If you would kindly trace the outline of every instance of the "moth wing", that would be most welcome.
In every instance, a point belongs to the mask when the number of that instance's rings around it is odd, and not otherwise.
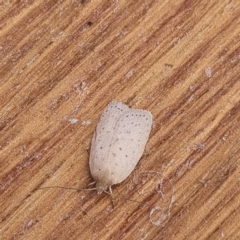
[[[128,106],[120,102],[113,101],[107,105],[103,112],[97,125],[96,130],[92,139],[89,163],[90,167],[90,171],[93,178],[97,181],[105,175],[109,175],[108,156],[112,140],[115,133],[116,125],[121,115],[122,115],[130,109]]]
[[[144,151],[145,146],[149,137],[152,125],[152,114],[148,111],[140,109],[130,109],[122,115],[121,115],[117,123],[116,128],[109,151],[108,159],[110,172],[113,178],[113,184],[119,183],[126,179],[131,173],[134,169],[141,157]]]

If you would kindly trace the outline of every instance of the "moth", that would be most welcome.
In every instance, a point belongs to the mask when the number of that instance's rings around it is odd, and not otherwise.
[[[95,130],[92,140],[89,163],[91,174],[96,183],[96,189],[99,194],[108,190],[112,194],[111,186],[122,182],[129,176],[136,166],[140,159],[144,151],[146,143],[147,143],[152,126],[153,118],[151,112],[140,109],[134,109],[121,102],[113,101],[107,105],[102,114]]]

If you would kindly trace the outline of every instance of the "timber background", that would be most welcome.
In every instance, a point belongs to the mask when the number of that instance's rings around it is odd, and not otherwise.
[[[185,240],[222,239],[235,240],[240,239],[240,22],[240,0],[191,1],[187,0],[166,1],[154,0],[84,0],[9,0],[0,2],[0,239],[124,239]],[[102,110],[112,100],[122,101],[132,107],[150,110],[154,117],[154,125],[144,154],[133,173],[122,183],[113,187],[113,209],[110,195],[97,195],[95,191],[77,191],[59,188],[49,189],[38,189],[49,186],[59,186],[83,188],[93,181],[89,171],[88,160],[91,139]]]

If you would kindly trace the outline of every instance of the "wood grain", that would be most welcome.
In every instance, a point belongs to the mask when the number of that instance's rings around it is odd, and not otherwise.
[[[58,1],[54,0],[9,0],[0,2],[0,167],[0,239],[156,239],[181,240],[226,239],[235,240],[240,239],[240,51],[240,4],[239,0],[203,1],[179,0],[175,1],[77,0]],[[85,188],[92,182],[88,164],[90,141],[102,110],[113,99],[121,101],[133,107],[150,110],[154,117],[154,124],[146,150],[135,171],[121,184],[113,187],[113,208],[108,194],[97,195],[95,191],[77,191],[59,188],[39,189],[43,187],[58,186]]]

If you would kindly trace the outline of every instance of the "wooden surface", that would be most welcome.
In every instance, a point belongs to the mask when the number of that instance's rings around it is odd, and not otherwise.
[[[7,239],[153,239],[184,240],[221,239],[240,240],[240,30],[240,0],[171,1],[81,0],[58,1],[54,0],[9,0],[0,2],[0,194],[0,239]],[[150,110],[154,117],[154,125],[144,154],[133,173],[121,184],[113,187],[113,209],[110,196],[106,194],[97,195],[95,191],[77,191],[58,188],[50,189],[38,189],[49,186],[60,186],[83,188],[93,181],[90,174],[88,165],[90,141],[102,110],[113,99],[121,101],[132,107]]]

